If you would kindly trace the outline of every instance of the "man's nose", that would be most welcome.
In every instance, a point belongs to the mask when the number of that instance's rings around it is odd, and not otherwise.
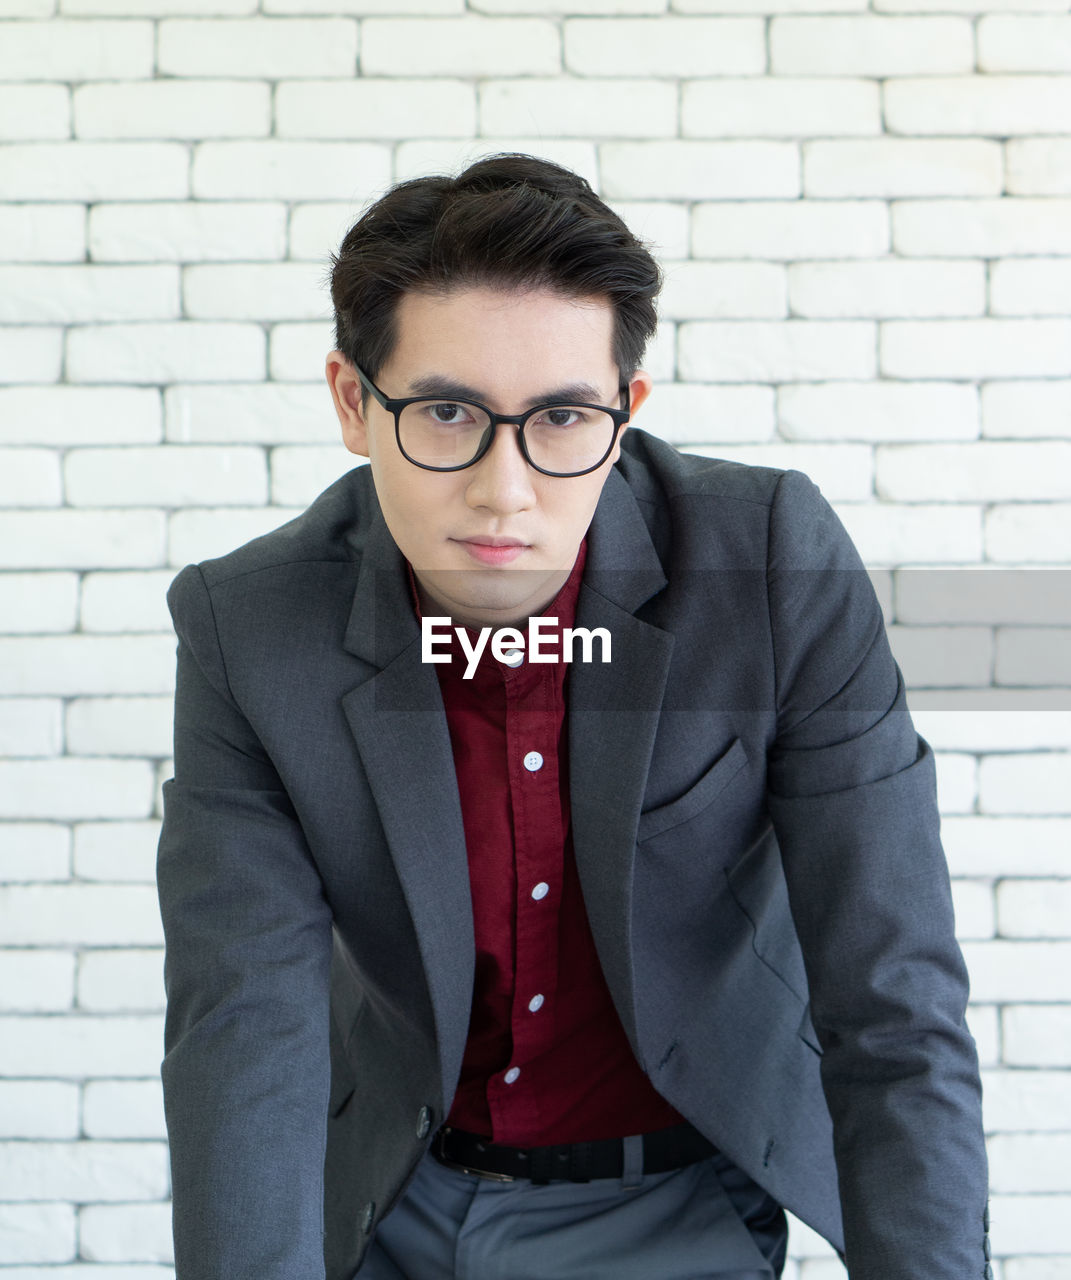
[[[518,427],[512,424],[500,423],[494,428],[495,436],[488,451],[469,471],[470,480],[465,494],[469,506],[486,508],[504,514],[528,509],[535,504],[536,496],[532,481],[535,474],[521,451]]]

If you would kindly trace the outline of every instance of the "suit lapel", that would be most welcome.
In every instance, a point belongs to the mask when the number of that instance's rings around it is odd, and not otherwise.
[[[632,877],[636,832],[673,644],[672,635],[635,617],[633,612],[666,584],[666,578],[634,498],[622,476],[611,471],[589,534],[588,561],[577,610],[578,626],[607,628],[612,638],[611,662],[573,663],[568,678],[570,792],[574,849],[587,911],[600,961],[622,1022],[637,1055],[631,951]]]
[[[444,1090],[451,1096],[460,1068],[472,997],[474,946],[467,857],[452,751],[435,668],[421,662],[419,629],[409,597],[405,562],[378,515],[368,536],[344,647],[369,665],[368,678],[342,698],[343,707],[361,756],[418,938],[435,1016]]]

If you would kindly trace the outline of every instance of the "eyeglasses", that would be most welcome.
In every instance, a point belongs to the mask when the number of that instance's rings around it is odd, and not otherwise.
[[[480,403],[443,397],[390,398],[377,388],[359,367],[353,366],[362,385],[395,418],[397,443],[402,454],[414,465],[432,471],[457,471],[473,465],[489,451],[499,424],[517,425],[521,453],[532,467],[543,474],[558,477],[575,477],[590,473],[602,465],[610,455],[619,432],[630,417],[629,391],[627,383],[620,387],[625,407],[618,409],[586,403],[550,403],[538,405],[519,415],[496,414]]]

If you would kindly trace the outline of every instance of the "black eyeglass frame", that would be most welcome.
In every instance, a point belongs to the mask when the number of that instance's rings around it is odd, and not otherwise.
[[[355,363],[354,369],[362,385],[382,407],[394,415],[396,440],[400,452],[412,464],[422,469],[438,472],[454,472],[473,466],[485,456],[494,440],[500,423],[518,426],[518,440],[524,458],[531,467],[542,474],[556,478],[574,478],[591,473],[603,465],[612,452],[621,430],[631,417],[629,385],[623,382],[618,390],[624,396],[624,408],[614,409],[607,406],[580,402],[563,403],[554,401],[534,406],[523,414],[515,415],[497,414],[477,401],[445,396],[419,396],[404,398],[392,398],[385,395]],[[593,409],[607,414],[614,422],[614,431],[607,449],[598,462],[580,471],[563,473],[548,470],[535,463],[528,451],[524,433],[524,426],[530,418],[544,410],[563,407]],[[475,456],[464,464],[444,467],[419,462],[408,454],[402,444],[400,430],[400,414],[409,405],[420,402],[469,404],[487,414],[489,422]]]

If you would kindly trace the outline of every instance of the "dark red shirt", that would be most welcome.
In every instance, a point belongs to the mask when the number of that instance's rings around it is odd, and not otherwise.
[[[633,1056],[602,973],[587,918],[574,859],[570,828],[566,720],[568,663],[502,663],[492,656],[489,643],[471,679],[463,678],[468,662],[454,637],[451,663],[436,665],[452,744],[467,846],[475,930],[476,964],[472,1012],[459,1083],[447,1123],[516,1147],[603,1139],[650,1131],[680,1123],[681,1117],[654,1089]],[[558,618],[558,644],[541,643],[544,651],[561,652],[560,629],[573,624],[586,550],[584,544],[569,579],[544,615]]]

